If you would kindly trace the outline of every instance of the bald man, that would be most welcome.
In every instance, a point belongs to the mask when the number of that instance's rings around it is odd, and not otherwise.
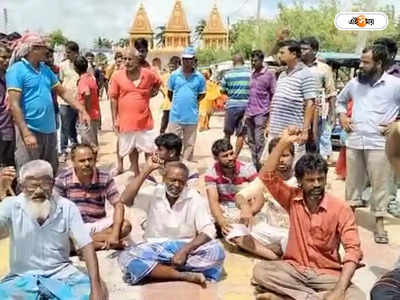
[[[150,99],[153,93],[159,89],[161,81],[157,75],[149,69],[142,67],[138,51],[132,47],[124,53],[125,67],[114,73],[111,79],[109,87],[109,96],[112,102],[112,118],[114,126],[114,131],[118,134],[119,140],[119,153],[120,157],[129,156],[131,164],[131,170],[137,177],[139,174],[139,168],[138,159],[139,151],[146,153],[152,153],[155,149],[154,140],[158,134],[153,130],[154,124],[152,114],[149,105]]]
[[[234,55],[232,59],[233,65],[233,69],[227,72],[224,76],[221,83],[221,92],[227,95],[229,98],[226,104],[225,124],[224,127],[225,138],[230,142],[230,138],[236,131],[237,140],[235,150],[235,155],[238,156],[241,150],[246,132],[246,128],[244,125],[244,115],[247,108],[250,88],[250,69],[244,65],[244,58],[240,55]]]

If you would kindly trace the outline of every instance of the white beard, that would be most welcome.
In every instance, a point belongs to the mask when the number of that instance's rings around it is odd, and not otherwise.
[[[45,221],[49,216],[51,211],[52,205],[51,200],[47,199],[42,202],[37,202],[30,200],[27,199],[26,204],[27,212],[32,218],[32,219]]]

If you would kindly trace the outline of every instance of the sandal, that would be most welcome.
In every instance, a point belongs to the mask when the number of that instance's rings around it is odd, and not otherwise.
[[[388,244],[389,242],[387,231],[385,231],[381,234],[378,234],[378,232],[374,232],[374,237],[375,243],[380,244]]]

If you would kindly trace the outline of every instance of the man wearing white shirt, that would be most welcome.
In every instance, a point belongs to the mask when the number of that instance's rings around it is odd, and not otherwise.
[[[148,204],[147,211],[148,219],[145,231],[146,242],[129,248],[121,253],[119,259],[125,281],[130,284],[137,284],[145,279],[163,281],[179,280],[193,282],[203,285],[208,281],[217,281],[221,277],[222,267],[225,256],[222,245],[215,240],[216,230],[208,211],[206,199],[202,198],[198,192],[187,187],[189,170],[182,162],[169,162],[165,168],[164,183],[156,186],[154,190],[154,196]],[[160,164],[154,159],[150,159],[145,167],[146,171],[140,174],[135,187],[134,198],[145,180],[148,173],[159,168]],[[130,199],[128,205],[134,205],[134,199]]]
[[[77,144],[77,137],[76,124],[78,116],[78,112],[60,97],[58,99],[60,105],[61,127],[61,141],[60,150],[62,155],[60,159],[62,163],[66,161],[67,155],[67,150],[69,141],[73,144]],[[77,95],[77,83],[79,79],[79,76],[74,68],[74,62],[79,54],[79,46],[76,42],[70,41],[66,44],[65,53],[66,59],[60,65],[60,79],[64,88],[67,89],[68,93],[75,99]]]

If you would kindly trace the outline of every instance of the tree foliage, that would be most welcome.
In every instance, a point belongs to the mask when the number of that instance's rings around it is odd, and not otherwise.
[[[64,36],[63,32],[59,29],[54,31],[49,34],[50,43],[51,47],[54,47],[58,45],[64,45],[68,42],[68,38]]]
[[[197,57],[199,65],[202,66],[206,65],[210,65],[210,64],[231,59],[231,54],[229,50],[218,49],[210,48],[205,48],[197,51],[196,57]]]
[[[102,37],[98,37],[94,40],[93,45],[96,48],[102,49],[101,48],[111,49],[113,44],[112,40],[107,39],[107,38]]]
[[[130,38],[120,38],[116,44],[116,46],[123,48],[128,47],[130,42],[129,39]]]
[[[207,24],[207,23],[205,19],[200,19],[198,23],[195,28],[194,33],[194,40],[197,41],[201,39],[203,35],[203,33]]]
[[[157,32],[155,36],[155,38],[157,46],[162,47],[166,46],[165,45],[165,34],[166,26],[162,25],[157,27]]]
[[[312,7],[305,7],[302,0],[292,2],[294,3],[290,7],[281,3],[278,5],[279,11],[278,15],[272,19],[263,19],[259,21],[255,19],[243,20],[233,25],[230,31],[231,53],[240,53],[248,58],[252,49],[260,49],[268,53],[272,48],[276,41],[276,33],[278,29],[287,27],[290,31],[290,38],[297,39],[312,35],[316,37],[320,42],[320,47],[322,51],[352,52],[356,49],[358,31],[340,31],[335,27],[334,22],[335,15],[339,12],[339,6],[336,0],[332,0],[328,1],[320,0],[316,6]],[[400,20],[395,20],[394,6],[387,5],[374,10],[384,12],[388,15],[389,21],[388,27],[383,31],[368,32],[368,43],[380,36],[386,36],[394,38],[400,44]],[[361,0],[355,4],[354,11],[360,10],[364,5],[365,0]]]

